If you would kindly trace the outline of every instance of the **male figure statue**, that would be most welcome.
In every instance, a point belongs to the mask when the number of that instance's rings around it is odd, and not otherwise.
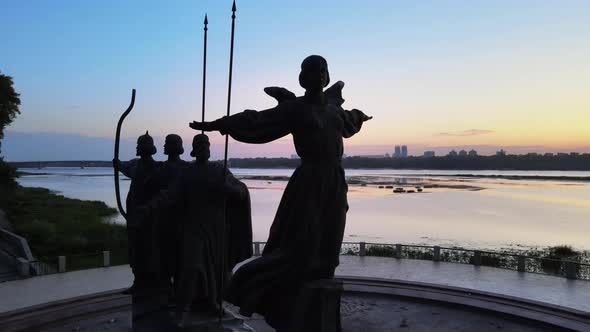
[[[181,236],[181,231],[180,226],[182,214],[178,206],[173,205],[156,212],[158,239],[160,250],[160,274],[164,286],[169,287],[178,282],[177,263],[178,261],[179,247],[178,243]],[[182,138],[178,135],[174,134],[170,134],[165,137],[164,154],[168,156],[168,159],[162,163],[155,177],[156,184],[160,190],[166,190],[174,180],[182,175],[182,171],[188,164],[179,157],[184,153]]]
[[[149,210],[160,209],[175,205],[182,214],[179,266],[180,273],[176,300],[178,325],[183,326],[190,311],[215,313],[222,309],[218,307],[220,284],[227,285],[233,266],[238,262],[250,257],[252,253],[252,236],[249,197],[247,187],[235,178],[218,163],[209,162],[210,152],[209,138],[203,134],[198,134],[193,139],[191,156],[195,157],[195,161],[185,168],[180,176],[171,184],[170,188],[161,194],[148,205]]]
[[[122,163],[116,159],[112,161],[118,164],[119,171],[132,180],[126,201],[127,211],[127,228],[129,261],[134,275],[133,285],[125,293],[134,293],[147,287],[156,279],[156,268],[153,259],[157,250],[153,245],[153,237],[152,218],[140,212],[140,207],[145,204],[157,194],[158,188],[150,185],[151,181],[157,170],[158,164],[152,157],[157,151],[152,138],[146,130],[146,134],[139,136],[135,154],[141,158]]]

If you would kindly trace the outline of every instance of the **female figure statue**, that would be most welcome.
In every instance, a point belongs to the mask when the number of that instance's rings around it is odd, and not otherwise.
[[[264,315],[267,322],[278,330],[288,327],[293,302],[303,284],[307,281],[332,277],[339,262],[340,249],[343,237],[347,210],[347,185],[341,162],[343,151],[343,137],[348,138],[360,131],[363,122],[372,118],[357,110],[346,111],[342,107],[341,90],[345,83],[338,82],[324,92],[330,80],[326,61],[322,56],[311,55],[302,62],[299,83],[306,91],[304,96],[295,98],[293,94],[284,89],[267,87],[266,92],[279,100],[279,105],[274,108],[258,112],[249,110],[210,122],[191,122],[190,127],[196,130],[215,131],[229,135],[236,140],[247,143],[262,144],[292,134],[295,148],[302,161],[288,182],[270,230],[269,238],[261,257],[245,264],[236,271],[227,290],[227,300],[240,307],[240,314],[249,315],[255,312]]]

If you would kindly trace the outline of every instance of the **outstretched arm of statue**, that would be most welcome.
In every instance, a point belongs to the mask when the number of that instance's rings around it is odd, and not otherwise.
[[[121,161],[117,159],[113,159],[113,165],[117,167],[118,167],[119,172],[120,172],[124,175],[129,178],[134,178],[136,169],[137,159],[134,159],[130,161],[124,162]]]
[[[246,143],[260,144],[267,143],[288,135],[291,131],[291,122],[289,117],[288,106],[280,103],[277,107],[261,111],[248,110],[226,117],[221,118],[211,122],[193,122],[188,125],[193,129],[207,131],[218,131],[222,134],[228,134],[233,138],[238,141]]]

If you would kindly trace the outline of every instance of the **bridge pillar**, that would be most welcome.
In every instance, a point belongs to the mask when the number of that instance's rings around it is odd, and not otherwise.
[[[110,251],[103,251],[103,267],[107,267],[110,266]]]
[[[520,272],[525,272],[526,270],[526,261],[524,256],[518,256],[517,259],[517,270]]]
[[[366,256],[366,243],[364,242],[360,242],[359,247],[359,256]]]
[[[403,258],[402,257],[402,245],[400,244],[395,244],[395,257],[399,259]]]
[[[577,264],[574,262],[570,261],[566,261],[565,264],[565,270],[566,278],[571,279],[577,279]]]
[[[482,255],[481,251],[476,251],[474,252],[473,261],[473,265],[478,266],[480,266],[482,261]]]
[[[23,278],[29,277],[30,275],[30,262],[22,257],[19,257],[15,260],[17,260],[17,265],[18,275]]]
[[[433,260],[436,261],[440,261],[440,246],[434,246],[433,251]]]
[[[59,256],[58,259],[58,272],[63,273],[61,272],[66,272],[66,257],[64,256]]]

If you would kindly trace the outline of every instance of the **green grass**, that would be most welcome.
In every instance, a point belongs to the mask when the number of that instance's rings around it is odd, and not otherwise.
[[[78,255],[98,253],[104,250],[120,250],[127,247],[126,226],[104,222],[106,218],[116,214],[117,210],[100,201],[86,201],[67,198],[43,188],[27,188],[18,186],[14,189],[6,188],[0,188],[0,206],[6,213],[16,233],[27,239],[34,255],[41,257],[54,257],[60,255]]]

